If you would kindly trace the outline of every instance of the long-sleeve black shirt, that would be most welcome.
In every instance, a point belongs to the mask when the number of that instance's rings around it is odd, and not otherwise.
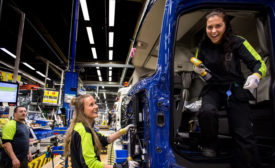
[[[227,84],[233,82],[244,83],[244,78],[243,74],[241,70],[241,59],[245,63],[248,68],[254,73],[259,73],[263,78],[266,73],[266,66],[260,55],[256,52],[254,48],[249,44],[247,40],[243,38],[238,36],[234,36],[232,47],[232,56],[231,65],[229,71],[226,70],[224,62],[224,56],[225,52],[222,44],[217,44],[219,45],[214,44],[210,41],[205,43],[201,46],[196,54],[196,57],[201,60],[206,67],[211,71],[212,77],[208,82],[210,85],[211,83],[218,84]]]

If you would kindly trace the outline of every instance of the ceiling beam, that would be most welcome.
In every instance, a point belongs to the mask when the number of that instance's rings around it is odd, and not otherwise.
[[[101,94],[106,93],[106,95],[112,95],[117,96],[118,93],[116,92],[105,91],[107,90],[103,91],[105,90],[100,90],[99,89],[98,94]],[[86,91],[86,93],[93,94],[98,93],[95,91]],[[103,97],[102,94],[101,97]]]
[[[83,67],[107,67],[122,68],[134,68],[134,66],[133,65],[125,64],[121,64],[113,62],[101,63],[103,62],[76,62],[76,66]]]
[[[20,74],[20,75],[24,76],[29,79],[35,82],[41,84],[39,85],[44,86],[44,82],[29,74],[19,69],[18,71]],[[14,69],[14,66],[11,65],[4,62],[0,60],[0,64],[2,64],[11,69]]]
[[[92,81],[83,81],[83,85],[84,87],[93,86],[98,86],[96,87],[100,86],[101,88],[101,86],[108,87],[124,87],[117,82],[106,82]]]

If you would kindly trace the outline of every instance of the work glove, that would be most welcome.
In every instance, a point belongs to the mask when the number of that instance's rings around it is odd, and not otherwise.
[[[206,70],[204,68],[200,68],[196,66],[195,65],[194,72],[195,72],[200,75],[204,73]]]
[[[139,165],[139,163],[135,161],[130,160],[129,162],[128,160],[128,168],[137,168]]]
[[[121,129],[122,130],[119,130],[122,135],[126,134],[131,127],[137,127],[133,124],[131,124],[127,126],[126,127]]]
[[[254,89],[258,87],[258,82],[259,84],[260,79],[259,75],[256,75],[255,73],[249,76],[248,77],[245,84],[244,84],[243,88],[246,89],[250,90],[252,93]]]
[[[137,168],[139,165],[139,163],[135,161],[129,160],[131,161],[126,161],[121,164],[119,164],[115,163],[113,167],[114,168]]]

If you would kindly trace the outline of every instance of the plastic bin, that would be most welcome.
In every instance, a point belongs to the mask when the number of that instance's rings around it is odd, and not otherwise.
[[[115,163],[122,163],[127,160],[127,152],[129,151],[125,150],[116,150],[115,153]]]
[[[63,155],[64,151],[64,147],[62,146],[54,146],[52,149],[52,153],[55,155]]]
[[[49,137],[53,135],[53,131],[51,130],[39,129],[35,129],[33,130],[38,140],[42,140],[41,139]]]
[[[65,134],[67,130],[68,127],[55,127],[53,131],[54,134]]]
[[[35,123],[40,124],[42,126],[46,126],[48,122],[49,121],[40,120],[36,120]]]

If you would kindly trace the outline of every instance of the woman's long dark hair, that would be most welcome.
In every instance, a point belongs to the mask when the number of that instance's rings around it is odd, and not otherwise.
[[[225,24],[226,28],[226,29],[223,35],[222,42],[224,50],[224,56],[223,58],[226,71],[228,71],[230,70],[232,57],[233,56],[232,51],[233,40],[234,34],[232,28],[230,24],[230,19],[223,9],[217,8],[219,9],[214,9],[208,13],[207,14],[205,17],[205,27],[206,29],[206,24],[208,19],[213,16],[218,16],[222,18]],[[199,46],[201,46],[206,43],[209,42],[210,42],[210,40],[207,35],[205,31],[204,30],[204,34]]]

